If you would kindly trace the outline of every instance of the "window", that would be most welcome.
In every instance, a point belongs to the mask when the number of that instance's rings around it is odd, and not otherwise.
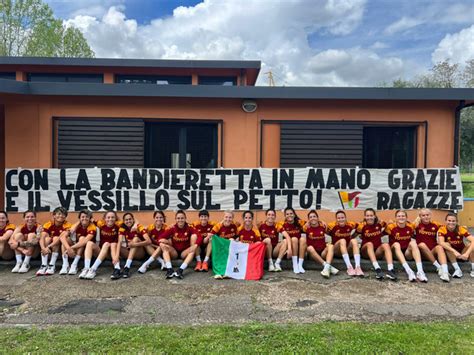
[[[217,168],[217,123],[197,123],[191,122],[183,123],[147,122],[145,125],[145,168]]]
[[[116,83],[135,84],[146,84],[169,85],[189,85],[193,82],[191,76],[165,76],[143,75],[116,75],[115,80]]]
[[[366,168],[415,168],[415,127],[409,127],[385,126],[383,127],[364,127],[364,143],[363,166]]]
[[[103,83],[103,74],[70,74],[64,73],[66,74],[42,73],[29,73],[27,76],[27,80],[33,82],[72,82],[95,83]]]
[[[0,72],[0,79],[16,80],[16,73],[14,72]]]
[[[200,76],[198,80],[198,84],[201,85],[212,85],[231,86],[235,86],[237,82],[237,78],[236,77],[232,77],[208,76]]]

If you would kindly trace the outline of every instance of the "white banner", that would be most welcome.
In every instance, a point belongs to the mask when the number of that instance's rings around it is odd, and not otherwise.
[[[298,209],[325,209],[329,210],[374,208],[378,210],[393,209],[417,209],[425,207],[433,209],[458,210],[463,209],[463,195],[459,171],[455,168],[439,169],[326,169],[312,168],[289,169],[122,169],[92,168],[88,169],[7,169],[5,177],[5,209],[10,212],[24,211],[29,209],[39,211],[51,211],[59,205],[71,211],[86,209],[94,211],[116,210],[120,211],[179,210],[243,210],[282,209],[288,206]]]

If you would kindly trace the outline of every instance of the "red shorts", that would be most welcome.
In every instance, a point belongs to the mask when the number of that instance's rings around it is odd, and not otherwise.
[[[311,246],[317,251],[315,252],[321,253],[326,247],[326,241],[324,240],[317,240],[307,238],[307,245],[308,247]]]
[[[373,244],[374,251],[376,251],[382,244],[381,238],[376,238],[370,239],[362,238],[362,242],[361,247],[370,242]]]
[[[421,243],[427,244],[426,245],[430,250],[432,250],[438,245],[435,239],[433,238],[429,238],[431,239],[420,239],[422,240],[416,239],[418,246]]]
[[[466,245],[463,243],[461,244],[450,244],[451,247],[460,253],[462,253],[462,252],[464,249]]]
[[[399,240],[397,240],[390,238],[389,241],[390,246],[397,242],[400,244],[401,250],[405,251],[408,247],[410,242],[411,242],[411,239]]]

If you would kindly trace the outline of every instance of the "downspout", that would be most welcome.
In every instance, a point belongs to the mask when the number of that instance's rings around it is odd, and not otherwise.
[[[459,166],[459,160],[460,138],[460,123],[461,111],[465,106],[465,100],[461,100],[455,110],[455,117],[454,138],[454,150],[453,165],[455,166]]]

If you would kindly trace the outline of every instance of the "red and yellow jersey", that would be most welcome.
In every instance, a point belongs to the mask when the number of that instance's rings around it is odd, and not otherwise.
[[[418,244],[425,243],[430,250],[437,246],[437,234],[440,224],[436,222],[432,222],[427,224],[421,222],[415,227],[416,240]]]
[[[77,242],[81,237],[87,237],[91,235],[94,237],[94,238],[90,239],[93,240],[95,237],[96,236],[97,228],[93,223],[90,223],[89,225],[85,227],[80,224],[79,225],[76,229],[76,238]]]
[[[359,223],[357,228],[357,232],[360,236],[363,245],[370,242],[373,246],[375,251],[382,243],[382,238],[385,234],[389,234],[384,232],[386,227],[386,223],[382,221],[374,224],[368,224],[365,222]]]
[[[143,235],[147,234],[147,229],[141,225],[137,224],[136,228],[137,229],[132,231],[132,229],[124,224],[123,223],[119,230],[119,235],[123,235],[129,242],[133,240],[133,239],[137,237],[138,238],[142,241],[145,240]]]
[[[249,244],[261,241],[261,235],[258,229],[254,227],[253,228],[249,230],[245,229],[243,225],[238,228],[237,232],[237,236],[238,236],[240,242],[247,243]]]
[[[111,226],[107,225],[104,220],[100,220],[96,222],[96,224],[100,231],[100,245],[101,245],[107,242],[110,243],[117,243],[118,241],[119,233],[120,227],[121,229],[122,222],[115,222],[115,224]]]
[[[386,227],[386,232],[389,236],[389,241],[390,245],[392,245],[397,242],[398,242],[403,250],[407,249],[411,239],[414,238],[414,228],[409,222],[403,227],[399,227],[396,223],[390,224]]]
[[[198,221],[191,224],[191,225],[195,230],[199,232],[203,239],[204,238],[205,238],[212,235],[212,231],[213,227],[217,224],[214,222],[209,222],[204,226],[199,222],[201,221]]]
[[[159,245],[159,241],[166,238],[165,236],[167,228],[168,228],[166,224],[163,224],[160,229],[156,229],[158,228],[154,224],[150,224],[147,229],[148,235],[149,235],[151,239],[153,244],[158,245]]]
[[[317,226],[304,226],[303,231],[306,235],[307,246],[311,246],[318,252],[322,252],[326,247],[326,239],[327,227],[321,223]]]
[[[220,237],[227,239],[235,238],[236,237],[238,228],[236,224],[232,222],[229,226],[226,226],[222,223],[217,223],[212,229],[212,233],[219,236]]]
[[[41,225],[39,223],[35,223],[31,228],[28,227],[26,223],[23,224],[19,226],[20,230],[21,233],[25,236],[32,233],[35,234],[37,233],[38,229]]]
[[[172,245],[179,253],[190,247],[191,237],[195,233],[198,237],[198,232],[192,227],[186,223],[183,228],[179,228],[176,224],[165,231],[164,237],[167,239],[171,239]]]
[[[331,235],[332,239],[332,243],[334,244],[340,240],[345,238],[347,245],[348,245],[352,236],[354,232],[353,232],[357,227],[357,223],[353,222],[346,222],[345,226],[340,226],[337,222],[333,222],[328,225],[327,230],[328,234]]]
[[[271,226],[270,226],[264,222],[259,227],[259,231],[261,235],[262,239],[269,238],[273,247],[277,245],[279,241],[279,236],[278,238],[279,233],[277,229],[277,225],[275,224]]]
[[[14,224],[10,223],[6,224],[3,228],[0,228],[0,237],[4,235],[6,232],[10,230],[13,231],[17,228],[16,227]]]
[[[306,223],[306,221],[299,219],[298,221],[299,223],[295,225],[296,224],[286,222],[286,221],[278,223],[277,226],[277,230],[279,233],[286,232],[290,237],[290,238],[294,237],[299,238],[301,237],[302,230],[304,226]]]
[[[463,239],[469,237],[470,235],[469,231],[465,227],[461,226],[458,227],[458,232],[448,230],[448,228],[444,225],[438,229],[438,237],[444,237],[445,241],[451,245],[451,247],[461,253],[465,246]]]
[[[43,226],[43,232],[45,232],[51,237],[58,237],[65,231],[69,231],[72,225],[69,222],[65,221],[61,224],[63,225],[58,226],[52,221],[47,221]]]

